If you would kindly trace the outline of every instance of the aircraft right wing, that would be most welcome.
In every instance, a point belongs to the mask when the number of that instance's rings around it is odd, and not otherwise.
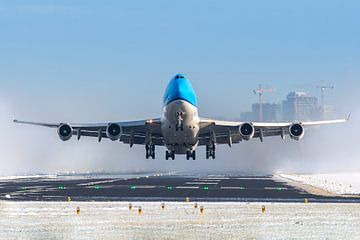
[[[259,138],[262,142],[265,137],[276,136],[280,136],[284,139],[287,134],[294,140],[299,140],[304,136],[305,128],[328,124],[344,123],[350,119],[350,114],[348,118],[334,120],[322,121],[289,122],[248,122],[226,121],[216,120],[204,118],[200,119],[200,136],[199,145],[220,144],[227,144],[230,146],[235,143],[238,143],[243,140],[250,140],[253,138]]]

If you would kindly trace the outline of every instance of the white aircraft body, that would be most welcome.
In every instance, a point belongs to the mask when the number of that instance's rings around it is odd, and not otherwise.
[[[215,149],[216,145],[225,144],[231,146],[244,140],[248,141],[254,138],[259,138],[262,142],[265,137],[274,136],[279,136],[284,139],[287,134],[291,139],[298,140],[302,139],[305,132],[305,128],[318,125],[326,124],[341,123],[347,121],[347,119],[342,119],[326,121],[298,122],[278,122],[280,123],[256,122],[224,121],[198,117],[197,98],[194,90],[189,80],[182,74],[177,74],[171,80],[165,92],[163,103],[163,116],[160,118],[135,121],[81,124],[77,123],[51,123],[31,122],[15,120],[13,122],[56,128],[59,136],[62,141],[68,141],[74,134],[79,141],[81,137],[97,137],[99,142],[104,138],[129,144],[131,148],[135,144],[144,145],[146,150],[146,158],[155,158],[155,146],[165,146],[167,149],[165,158],[174,160],[176,154],[186,154],[187,160],[196,158],[195,151],[198,146],[206,146],[206,159],[215,158]]]

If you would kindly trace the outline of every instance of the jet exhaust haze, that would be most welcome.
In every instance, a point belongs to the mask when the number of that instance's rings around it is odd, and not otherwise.
[[[360,149],[356,147],[357,137],[360,133],[357,123],[360,118],[358,112],[353,113],[350,121],[345,124],[333,126],[324,126],[306,131],[304,139],[298,142],[290,139],[283,140],[279,137],[266,138],[263,144],[257,139],[234,145],[230,151],[227,146],[219,146],[216,160],[205,160],[205,149],[201,147],[198,151],[198,161],[187,161],[181,156],[174,161],[165,161],[163,156],[165,149],[157,146],[157,160],[145,159],[143,146],[135,146],[135,151],[129,151],[129,146],[118,142],[113,142],[106,139],[100,144],[94,139],[83,138],[78,142],[74,139],[68,142],[60,141],[54,129],[44,129],[35,127],[19,126],[12,123],[12,115],[25,110],[2,99],[0,103],[0,131],[2,135],[0,142],[1,150],[0,165],[1,163],[0,175],[71,172],[156,172],[211,173],[223,173],[232,172],[251,174],[270,174],[278,171],[285,172],[304,172],[308,173],[323,172],[349,172],[360,171],[360,162],[358,158],[360,154]],[[35,114],[29,118],[36,118]],[[67,117],[72,115],[67,113]]]

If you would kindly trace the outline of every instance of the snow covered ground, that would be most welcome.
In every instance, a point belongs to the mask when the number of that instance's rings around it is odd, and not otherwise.
[[[297,183],[309,185],[326,191],[332,193],[344,195],[356,195],[360,194],[360,173],[346,173],[324,174],[314,174],[310,175],[300,174],[296,174],[290,173],[292,174],[279,174],[275,176],[285,180],[289,180]]]
[[[73,202],[69,203],[59,202],[22,202],[0,201],[0,239],[123,239],[360,239],[360,204],[325,204],[311,203],[307,204],[289,203],[198,203],[204,206],[204,214],[200,213],[199,208],[195,209],[192,203],[183,203],[177,202],[165,203],[165,209],[161,209],[161,202],[151,202],[133,203],[134,208],[129,211],[127,202]],[[143,210],[142,214],[137,214],[139,205]],[[76,207],[80,207],[80,215],[76,214]],[[262,213],[262,205],[266,205],[266,211]]]

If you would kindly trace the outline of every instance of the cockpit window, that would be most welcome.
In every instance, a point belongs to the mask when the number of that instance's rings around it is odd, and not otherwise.
[[[175,77],[176,79],[183,78],[185,77],[181,75],[178,75]]]

